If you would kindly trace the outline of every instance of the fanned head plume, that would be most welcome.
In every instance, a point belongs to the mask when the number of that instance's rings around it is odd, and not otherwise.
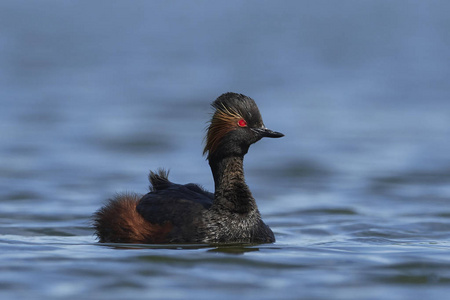
[[[208,153],[208,157],[215,152],[226,136],[233,131],[240,128],[261,127],[263,128],[264,126],[259,110],[254,100],[242,94],[230,93],[225,93],[216,99],[211,105],[215,110],[207,130],[206,139],[206,144],[203,153],[204,154]]]

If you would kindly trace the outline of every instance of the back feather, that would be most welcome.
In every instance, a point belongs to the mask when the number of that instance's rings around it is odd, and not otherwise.
[[[168,180],[169,172],[170,171],[161,168],[157,170],[157,172],[150,171],[149,178],[150,184],[150,191],[153,192],[158,190],[162,190],[166,189],[172,185],[173,183]]]

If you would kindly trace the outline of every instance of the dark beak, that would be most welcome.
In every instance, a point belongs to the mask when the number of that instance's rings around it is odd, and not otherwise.
[[[285,135],[279,132],[273,131],[269,129],[265,128],[251,128],[251,130],[255,132],[261,136],[262,137],[279,138],[284,136]]]

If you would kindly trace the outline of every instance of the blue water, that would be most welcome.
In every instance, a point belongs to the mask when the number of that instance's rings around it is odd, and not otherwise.
[[[450,3],[442,1],[229,1],[225,3],[201,1],[27,1],[5,0],[0,3],[0,293],[2,299],[445,299],[450,292],[450,35]],[[89,222],[91,214],[118,191],[147,192],[147,171],[163,167],[171,169],[171,179],[178,183],[197,182],[212,191],[212,176],[202,153],[204,129],[210,116],[209,103],[226,91],[241,92],[256,99],[267,127],[287,135],[281,139],[266,139],[252,146],[245,160],[246,177],[265,220],[275,232],[277,243],[266,245],[233,245],[218,247],[206,245],[131,245],[97,244]]]

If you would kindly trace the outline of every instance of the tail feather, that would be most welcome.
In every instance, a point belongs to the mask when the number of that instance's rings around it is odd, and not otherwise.
[[[157,172],[150,171],[149,178],[150,184],[150,191],[154,192],[152,191],[167,189],[170,185],[174,184],[168,179],[169,173],[169,171],[164,169],[158,169]]]
[[[133,193],[128,193],[124,194],[119,194],[96,212],[93,217],[93,225],[95,229],[95,235],[99,238],[99,242],[126,243],[139,243],[160,242],[170,230],[170,226],[162,225],[155,225],[148,222],[137,212],[136,207],[141,197],[140,195]]]

